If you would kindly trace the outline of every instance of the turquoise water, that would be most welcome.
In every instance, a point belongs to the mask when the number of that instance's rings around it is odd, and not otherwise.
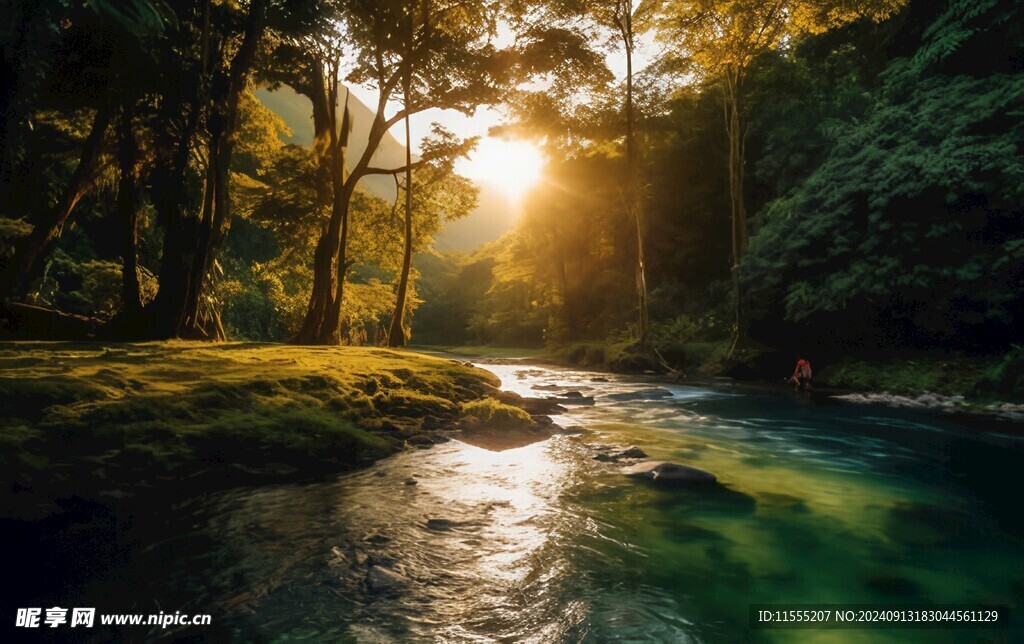
[[[984,603],[1008,606],[1019,613],[1024,601],[1024,523],[1019,516],[1024,450],[1021,427],[993,420],[958,421],[946,416],[809,400],[779,392],[704,389],[610,376],[611,382],[594,382],[595,374],[505,364],[485,366],[501,376],[504,388],[535,396],[575,390],[594,398],[594,405],[573,406],[555,422],[587,430],[510,450],[490,451],[455,440],[426,451],[409,451],[336,481],[236,491],[184,503],[165,519],[165,538],[145,544],[120,570],[81,591],[88,597],[129,587],[141,607],[157,602],[185,611],[213,613],[217,633],[240,640],[504,642],[621,641],[686,642],[1024,642],[1024,630],[812,630],[750,631],[747,610],[753,603]],[[653,458],[685,463],[713,472],[724,485],[716,490],[657,489],[622,476],[621,465],[594,460],[602,445],[639,446]],[[389,571],[394,586],[384,590],[367,577],[372,567]]]

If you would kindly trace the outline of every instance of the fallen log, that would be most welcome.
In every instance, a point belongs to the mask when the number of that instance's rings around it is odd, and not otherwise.
[[[104,322],[100,319],[58,311],[53,309],[17,302],[1,302],[0,307],[0,337],[6,339],[29,340],[86,340],[93,339],[97,330]]]

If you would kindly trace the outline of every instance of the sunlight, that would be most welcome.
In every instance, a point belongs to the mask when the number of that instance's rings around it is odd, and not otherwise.
[[[518,200],[539,181],[544,163],[543,154],[532,144],[525,141],[512,141],[488,137],[481,140],[476,150],[466,159],[460,159],[456,166],[456,172],[479,183],[486,183],[499,189],[510,199]]]

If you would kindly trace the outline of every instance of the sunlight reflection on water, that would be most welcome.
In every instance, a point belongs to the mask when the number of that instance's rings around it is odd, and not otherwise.
[[[594,405],[572,405],[555,422],[588,427],[592,434],[560,437],[499,453],[454,441],[423,451],[406,452],[329,483],[250,490],[222,495],[196,514],[221,545],[213,554],[233,588],[264,588],[252,614],[235,613],[229,620],[240,638],[273,631],[279,638],[380,642],[745,641],[935,641],[932,632],[817,633],[788,631],[751,633],[746,627],[746,605],[755,602],[1014,601],[1014,588],[1024,588],[1024,554],[969,492],[934,466],[951,447],[935,441],[953,431],[923,416],[901,412],[893,418],[872,408],[798,406],[785,397],[761,397],[613,377],[596,383],[597,374],[510,365],[488,365],[509,389],[528,397],[575,391],[595,398]],[[725,486],[716,492],[665,491],[634,483],[594,457],[600,445],[638,445],[653,458],[689,463],[716,473]],[[370,581],[374,567],[398,575],[393,588],[375,588]],[[632,400],[629,393],[661,387],[674,395]]]

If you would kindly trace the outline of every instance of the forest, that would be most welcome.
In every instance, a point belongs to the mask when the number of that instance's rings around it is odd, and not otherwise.
[[[20,641],[47,641],[602,642],[1023,641],[1024,559],[1019,493],[1024,478],[1024,2],[1009,0],[14,0],[0,3],[0,531],[6,555],[0,610]],[[756,607],[813,607],[826,600],[841,606],[947,610],[955,618],[868,631],[758,623]]]
[[[288,1],[178,3],[161,0],[11,3],[6,9],[1,223],[5,328],[11,337],[238,339],[323,344],[543,346],[576,362],[756,374],[765,359],[800,350],[828,363],[939,351],[967,365],[988,364],[988,385],[1020,393],[1008,372],[1019,366],[1022,302],[1021,27],[1019,3],[994,1],[706,3],[642,2],[436,3]],[[377,168],[375,153],[411,116],[430,110],[473,111],[497,104],[507,116],[492,135],[531,141],[545,156],[544,178],[524,196],[521,218],[503,237],[469,252],[443,253],[430,248],[439,229],[476,208],[478,187],[454,169],[478,142],[437,125],[404,160]],[[290,127],[257,97],[257,90],[284,86],[308,101],[314,130],[311,145],[285,143]],[[379,103],[354,117],[346,82],[376,89]],[[366,187],[371,179],[394,181],[393,200]],[[631,61],[642,40],[648,53],[642,70]]]

